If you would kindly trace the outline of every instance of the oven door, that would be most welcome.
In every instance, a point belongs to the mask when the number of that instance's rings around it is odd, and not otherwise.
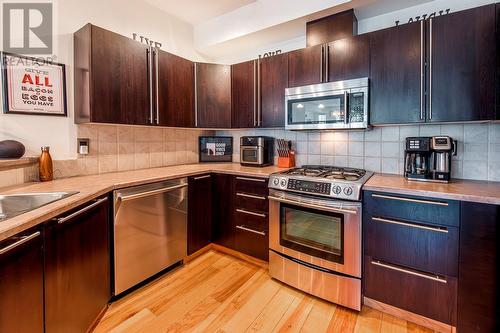
[[[361,202],[349,202],[331,199],[318,199],[286,192],[271,190],[270,195],[269,217],[270,229],[269,233],[270,249],[276,252],[315,266],[355,277],[361,277]]]

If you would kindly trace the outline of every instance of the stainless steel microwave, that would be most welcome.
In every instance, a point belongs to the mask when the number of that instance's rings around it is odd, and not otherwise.
[[[349,80],[333,82],[290,88],[285,89],[285,112],[286,116],[285,125],[286,129],[295,130],[336,129],[363,129],[368,127],[368,94],[369,86],[368,78],[361,78]]]

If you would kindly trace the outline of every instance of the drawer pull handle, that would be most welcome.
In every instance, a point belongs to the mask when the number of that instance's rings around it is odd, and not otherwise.
[[[199,180],[206,179],[211,177],[211,175],[204,175],[206,176],[194,177],[194,180]]]
[[[57,218],[54,220],[56,220],[58,224],[62,224],[74,218],[83,213],[88,211],[97,206],[103,202],[109,200],[107,199],[109,198],[106,197],[99,199],[94,202],[91,204],[65,217],[61,218]]]
[[[266,216],[265,214],[253,212],[242,209],[236,209],[236,211],[241,213],[251,215],[260,217],[265,218]]]
[[[399,225],[406,226],[414,228],[422,229],[432,231],[444,233],[448,233],[448,229],[446,228],[435,227],[429,226],[410,223],[398,221],[395,220],[376,217],[372,217],[372,221],[382,222],[386,223]]]
[[[372,197],[385,199],[401,201],[410,202],[416,203],[427,204],[442,206],[448,206],[450,205],[446,202],[433,201],[429,200],[415,199],[400,197],[390,196],[386,195],[372,194]]]
[[[266,200],[266,197],[261,196],[257,196],[243,193],[236,193],[237,196],[249,198],[261,200]]]
[[[236,177],[237,180],[253,181],[256,182],[267,182],[267,180],[265,179],[259,179],[243,177]]]
[[[236,228],[239,229],[250,232],[264,236],[266,235],[266,233],[261,231],[257,231],[249,228],[247,228],[241,225],[237,225]]]
[[[14,243],[7,246],[1,249],[0,250],[0,255],[2,255],[27,242],[39,236],[40,234],[40,232],[38,231],[28,236],[24,236],[20,237],[20,239]]]
[[[377,260],[373,260],[372,259],[371,264],[385,268],[412,275],[424,278],[438,282],[447,284],[447,280],[441,276],[423,273],[410,270],[404,269],[400,267],[381,262]]]

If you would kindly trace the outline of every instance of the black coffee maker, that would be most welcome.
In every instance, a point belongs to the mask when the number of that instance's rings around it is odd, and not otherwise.
[[[442,182],[449,182],[451,174],[451,156],[456,154],[456,144],[449,136],[435,136],[433,137],[410,137],[406,138],[405,160],[405,170],[404,174],[407,179],[414,180]]]

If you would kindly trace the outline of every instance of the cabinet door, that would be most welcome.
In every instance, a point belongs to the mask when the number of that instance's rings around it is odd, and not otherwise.
[[[499,224],[500,220],[500,206],[482,204],[476,203],[462,202],[462,217],[460,231],[460,253],[458,291],[458,315],[457,332],[498,332],[500,328],[500,306],[499,301],[500,289],[498,273],[498,269],[500,262],[499,248],[500,240]]]
[[[110,270],[108,200],[102,199],[86,205],[79,209],[51,222],[47,226],[45,236],[45,319],[46,331],[51,333],[64,332],[85,332],[92,325],[99,315],[106,307],[111,295],[110,288]]]
[[[417,123],[425,121],[423,94],[423,81],[421,77],[424,69],[423,54],[424,22],[417,22],[370,33],[370,59],[371,63],[370,76],[370,124],[379,124]]]
[[[92,25],[91,44],[91,70],[90,75],[91,85],[90,98],[92,105],[90,118],[92,122],[143,125],[151,124],[150,108],[149,59],[149,48],[142,44],[129,38],[111,32]]]
[[[0,332],[36,333],[40,333],[44,332],[43,311],[43,258],[42,237],[40,231],[35,229],[23,233],[0,242]]]
[[[189,178],[188,201],[188,255],[192,254],[211,243],[212,217],[212,179],[211,175],[193,176]]]
[[[159,50],[157,51],[158,57],[158,124],[170,127],[194,127],[194,63],[181,57]]]
[[[256,90],[257,61],[253,61],[253,60],[237,64],[231,66],[232,100],[232,128],[248,128],[255,127],[257,123],[256,96],[257,91]]]
[[[369,77],[370,73],[370,54],[369,35],[365,34],[339,40],[332,42],[327,45],[328,58],[327,75],[328,82],[333,82],[343,80],[356,79],[364,77]]]
[[[260,98],[260,126],[265,128],[274,127],[285,127],[285,105],[284,101],[285,97],[285,90],[288,86],[288,54],[281,54],[275,56],[263,58],[259,60]]]
[[[213,177],[213,234],[213,242],[229,248],[234,249],[234,240],[235,236],[234,229],[234,213],[233,215],[234,206],[233,197],[234,185],[233,176],[225,174],[215,174]]]
[[[467,121],[495,119],[495,70],[497,62],[496,48],[495,5],[493,4],[430,19],[428,24],[429,28],[428,48],[429,52],[429,95],[428,120],[441,122],[446,121]]]
[[[323,44],[301,49],[294,51],[288,53],[289,69],[288,75],[289,87],[292,87],[308,85],[320,83],[323,81]]]
[[[230,66],[204,63],[196,63],[196,99],[197,127],[204,128],[231,128],[231,75]]]

